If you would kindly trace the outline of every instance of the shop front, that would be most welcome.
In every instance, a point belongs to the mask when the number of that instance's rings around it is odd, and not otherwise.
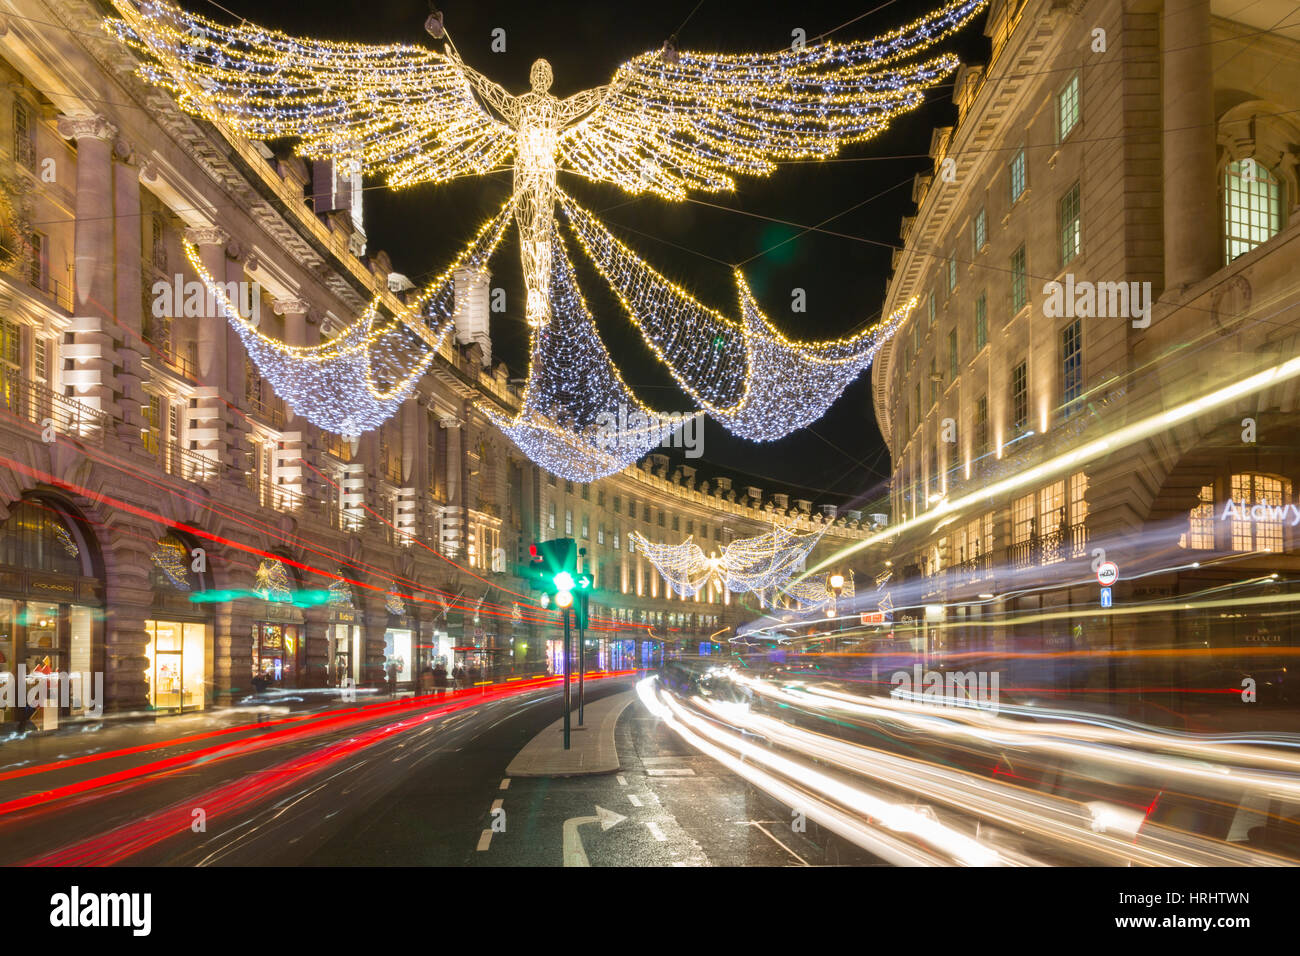
[[[75,717],[105,702],[95,698],[94,673],[103,674],[103,585],[98,576],[93,542],[86,524],[67,507],[53,500],[32,498],[15,503],[0,528],[0,678],[12,684],[12,706],[5,707],[4,720],[34,719],[38,716],[23,706],[35,682],[45,681],[47,694],[58,696],[47,708],[42,708],[45,728],[53,723],[53,717]]]
[[[345,680],[350,680],[353,686],[359,686],[362,682],[361,671],[364,661],[363,629],[360,624],[360,614],[355,608],[332,605],[327,626],[328,650],[328,674],[329,686],[343,687]]]
[[[149,704],[154,710],[180,713],[204,709],[212,705],[213,643],[208,603],[193,599],[207,589],[206,559],[186,541],[173,533],[158,540],[152,559],[154,566],[151,577],[154,593],[152,617],[144,623],[148,635],[146,676]],[[196,565],[204,569],[196,572]]]
[[[302,639],[304,623],[302,610],[292,606],[267,602],[257,615],[262,619],[253,622],[251,629],[252,651],[252,676],[266,682],[267,686],[298,687],[305,662],[305,651]]]
[[[386,679],[400,685],[409,685],[415,678],[415,664],[413,653],[415,646],[415,630],[411,617],[404,615],[390,614],[384,638],[385,670]]]

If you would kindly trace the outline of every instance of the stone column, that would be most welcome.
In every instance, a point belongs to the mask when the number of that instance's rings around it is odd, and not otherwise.
[[[446,476],[447,504],[443,510],[440,521],[440,542],[443,553],[449,556],[463,557],[465,553],[464,528],[465,521],[462,478],[464,467],[462,447],[462,420],[454,417],[444,417],[440,422],[440,427],[446,431],[446,460],[443,464]]]
[[[119,130],[103,116],[63,116],[58,121],[59,134],[76,142],[76,218],[74,236],[74,318],[69,329],[74,335],[74,342],[61,346],[60,358],[73,360],[73,369],[63,372],[63,384],[73,387],[73,397],[89,407],[111,413],[119,411],[113,407],[114,386],[111,329],[116,305],[114,275],[114,206],[112,149]]]
[[[119,335],[117,376],[121,397],[121,417],[124,423],[120,437],[129,444],[139,444],[144,423],[141,409],[147,400],[142,386],[145,375],[141,363],[148,350],[141,338],[143,300],[142,279],[142,235],[140,189],[140,170],[133,164],[135,159],[129,144],[119,138],[114,150],[120,161],[114,166],[114,201],[116,220],[115,254],[116,258],[116,292],[115,311],[118,323],[114,330],[116,339]],[[159,425],[165,429],[164,421]]]
[[[233,462],[229,456],[226,441],[226,369],[227,357],[225,329],[226,319],[203,314],[196,318],[195,339],[198,345],[198,363],[197,376],[200,386],[196,391],[196,404],[188,410],[187,435],[195,444],[196,451],[215,462],[218,475],[225,476],[234,471],[242,477],[242,463]],[[224,230],[214,226],[187,230],[185,238],[197,247],[200,261],[214,281],[225,281],[225,247],[228,237]],[[174,303],[173,312],[184,315],[183,303]]]
[[[285,410],[286,429],[283,433],[284,440],[277,456],[283,463],[277,462],[278,477],[283,477],[294,492],[305,496],[307,492],[306,469],[302,463],[307,454],[306,436],[305,429],[308,424],[306,419],[294,414],[290,406],[286,403]],[[284,341],[290,346],[305,346],[307,337],[307,316],[309,305],[306,300],[300,298],[276,299],[272,305],[273,311],[284,318]]]
[[[1214,274],[1222,262],[1219,219],[1219,192],[1216,180],[1216,142],[1210,14],[1210,0],[1165,0],[1162,20],[1164,211],[1165,289],[1178,289]]]

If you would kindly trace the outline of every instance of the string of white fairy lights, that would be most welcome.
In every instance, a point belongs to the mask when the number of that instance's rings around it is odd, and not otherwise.
[[[818,418],[902,322],[914,303],[859,335],[828,342],[797,342],[782,336],[760,310],[739,272],[740,322],[707,308],[651,268],[554,185],[557,169],[677,202],[693,191],[734,191],[736,174],[769,176],[781,161],[827,157],[888,127],[958,66],[951,54],[905,63],[968,22],[989,0],[955,0],[903,27],[870,41],[824,42],[762,54],[719,55],[664,49],[643,54],[618,67],[611,84],[560,100],[550,94],[551,68],[543,59],[532,65],[532,91],[514,96],[461,61],[451,46],[445,55],[414,45],[379,46],[301,39],[245,22],[228,27],[162,0],[111,0],[120,17],[105,21],[110,34],[144,55],[140,76],[173,92],[180,107],[255,139],[296,138],[301,156],[333,160],[342,171],[384,176],[392,188],[491,172],[513,158],[513,196],[499,215],[485,224],[457,265],[482,265],[498,244],[511,212],[519,225],[528,322],[535,332],[525,405],[514,419],[493,418],[530,457],[549,470],[590,480],[626,466],[654,445],[649,424],[601,437],[593,417],[626,407],[646,416],[601,344],[555,228],[555,204],[652,349],[692,399],[738,435],[772,441]],[[433,361],[428,326],[439,344],[451,323],[454,267],[427,289],[422,308],[388,319],[380,319],[377,301],[340,335],[318,348],[288,347],[258,332],[225,303],[225,310],[265,378],[297,412],[326,430],[358,435],[390,417]],[[214,289],[192,246],[186,249],[195,272]]]
[[[790,526],[774,526],[771,531],[759,536],[735,539],[707,556],[691,536],[677,544],[653,543],[637,530],[630,533],[636,551],[642,554],[659,572],[674,592],[683,597],[693,597],[712,582],[735,593],[756,592],[762,600],[767,592],[784,586],[803,566],[830,524],[803,534]]]

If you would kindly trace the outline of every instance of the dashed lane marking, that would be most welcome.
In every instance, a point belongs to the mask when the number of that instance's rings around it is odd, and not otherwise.
[[[507,777],[502,780],[498,788],[503,791],[508,789],[510,785],[511,779]]]
[[[658,824],[654,822],[646,822],[645,825],[655,839],[660,842],[666,842],[667,837],[662,831]]]
[[[489,829],[484,829],[481,833],[476,849],[481,852],[489,849],[492,836],[492,831]]]
[[[637,796],[633,794],[629,794],[628,799],[634,806],[639,807],[643,806],[642,802]]]

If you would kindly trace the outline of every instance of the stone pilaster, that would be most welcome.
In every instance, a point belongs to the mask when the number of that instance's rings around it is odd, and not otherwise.
[[[59,133],[77,144],[76,219],[74,234],[74,319],[70,328],[75,340],[61,347],[60,358],[73,360],[73,368],[63,372],[63,383],[73,389],[72,396],[89,407],[111,413],[120,411],[113,406],[116,383],[113,373],[114,353],[111,328],[116,308],[114,276],[114,226],[113,145],[119,130],[103,116],[60,116],[58,123]]]
[[[1177,290],[1213,274],[1221,264],[1216,169],[1216,134],[1214,124],[1214,77],[1210,28],[1210,0],[1165,0],[1162,20],[1164,212],[1165,289]]]

